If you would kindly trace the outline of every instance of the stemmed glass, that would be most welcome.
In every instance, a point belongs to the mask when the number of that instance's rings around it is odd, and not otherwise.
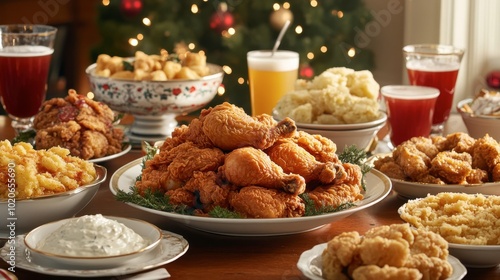
[[[439,89],[440,93],[436,102],[431,130],[431,134],[438,135],[443,135],[444,124],[449,117],[451,111],[457,78],[462,58],[464,54],[464,50],[450,45],[424,44],[418,45],[409,45],[404,47],[403,51],[406,61],[406,66],[410,84],[414,85],[432,87]]]
[[[12,25],[0,25],[0,99],[4,109],[12,120],[12,126],[18,135],[20,132],[28,130],[32,127],[34,117],[38,112],[46,96],[48,75],[50,67],[51,58],[54,51],[54,42],[57,32],[57,28],[45,25],[14,24]]]

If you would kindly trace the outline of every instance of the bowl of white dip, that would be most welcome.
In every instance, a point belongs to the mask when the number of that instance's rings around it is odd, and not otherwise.
[[[31,258],[35,263],[49,264],[54,267],[63,267],[67,269],[98,269],[113,268],[125,265],[128,263],[138,261],[140,257],[150,252],[156,248],[162,239],[162,231],[154,225],[141,220],[121,217],[105,216],[97,214],[67,219],[45,224],[32,230],[25,236],[24,241],[27,251],[27,258]]]

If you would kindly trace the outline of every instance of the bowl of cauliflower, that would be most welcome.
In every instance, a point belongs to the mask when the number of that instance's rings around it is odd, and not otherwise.
[[[95,99],[108,105],[112,110],[133,115],[134,119],[130,132],[135,135],[150,136],[168,136],[177,125],[176,117],[205,107],[216,95],[224,77],[224,73],[221,66],[207,63],[205,54],[201,52],[188,52],[180,54],[170,54],[164,51],[158,55],[149,55],[137,50],[134,57],[125,58],[103,54],[99,55],[96,62],[85,69]]]
[[[311,80],[297,80],[294,90],[287,93],[279,100],[273,112],[274,118],[278,120],[288,116],[295,121],[298,129],[313,134],[319,134],[334,141],[341,153],[345,147],[354,145],[361,149],[367,149],[372,143],[378,132],[386,124],[387,116],[381,109],[378,101],[380,86],[375,80],[371,72],[367,70],[356,71],[345,67],[335,67],[326,70]]]

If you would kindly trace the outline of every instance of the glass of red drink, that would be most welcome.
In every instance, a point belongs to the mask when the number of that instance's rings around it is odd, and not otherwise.
[[[4,109],[12,120],[12,125],[17,133],[30,129],[32,126],[33,118],[38,112],[46,96],[47,82],[51,59],[54,48],[54,42],[57,30],[55,27],[44,25],[14,24],[12,25],[0,25],[0,99]]]
[[[404,47],[403,52],[406,62],[406,66],[410,84],[422,86],[433,87],[439,89],[440,94],[436,102],[431,133],[437,135],[442,135],[443,131],[444,125],[450,114],[452,108],[456,82],[462,58],[464,54],[464,50],[453,46],[434,44],[421,44],[419,45],[409,45]]]
[[[437,88],[409,85],[390,85],[381,87],[381,93],[385,103],[390,127],[390,136],[391,144],[395,147],[403,142],[412,138],[421,136],[428,137],[431,132],[432,121],[435,110],[435,104],[440,93]]]

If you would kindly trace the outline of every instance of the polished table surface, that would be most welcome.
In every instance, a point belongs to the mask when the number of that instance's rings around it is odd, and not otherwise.
[[[362,233],[373,227],[403,222],[397,213],[397,209],[406,202],[393,191],[379,203],[341,220],[312,231],[291,235],[260,237],[247,237],[227,236],[203,232],[171,221],[167,218],[142,211],[115,200],[109,189],[109,179],[116,170],[125,164],[142,156],[142,152],[138,150],[133,150],[124,156],[102,163],[108,170],[108,179],[102,184],[94,199],[77,215],[98,214],[129,217],[142,219],[153,223],[163,229],[182,235],[189,243],[189,248],[185,255],[174,261],[164,266],[171,275],[171,279],[306,279],[298,269],[296,265],[301,253],[318,244],[326,242],[342,232],[351,231],[358,231]],[[464,279],[500,279],[500,265],[492,268],[467,268],[468,272]],[[16,276],[20,279],[68,279],[68,277],[58,277],[31,272],[16,268]],[[12,139],[13,133],[9,121],[4,117],[0,117],[0,139]],[[448,131],[459,131],[465,129],[458,116],[453,116],[449,122]],[[0,267],[6,270],[9,266],[1,260]],[[57,211],[57,205],[54,205],[54,211]],[[118,279],[116,278],[101,278],[105,279]]]

